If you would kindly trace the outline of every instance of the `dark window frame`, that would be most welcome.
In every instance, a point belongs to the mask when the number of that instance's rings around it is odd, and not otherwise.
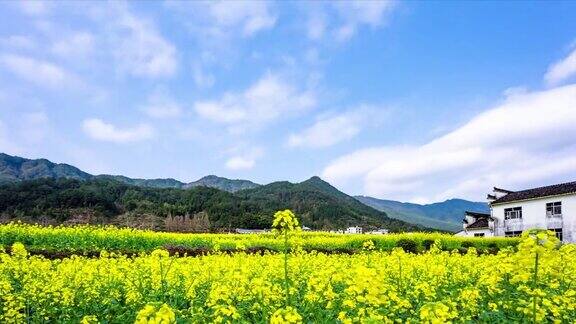
[[[520,205],[519,207],[515,207],[507,208],[504,209],[504,215],[505,215],[504,219],[507,220],[518,219],[522,219],[522,208]]]
[[[557,217],[562,215],[562,202],[560,201],[556,201],[558,202],[554,202],[546,203],[546,216],[549,217]]]
[[[505,237],[516,237],[521,236],[521,235],[523,231],[506,231],[505,233]]]

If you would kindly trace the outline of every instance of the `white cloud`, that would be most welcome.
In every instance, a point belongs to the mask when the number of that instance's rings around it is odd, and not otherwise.
[[[561,60],[551,65],[548,69],[544,77],[547,84],[551,85],[555,85],[560,83],[576,75],[576,49],[574,49],[568,56]]]
[[[201,64],[194,64],[192,67],[193,78],[195,83],[197,87],[202,88],[209,88],[213,86],[215,82],[215,79],[213,75],[206,72],[204,68],[203,68]]]
[[[356,26],[353,24],[346,24],[341,26],[334,31],[334,36],[337,41],[343,42],[348,40],[353,36],[356,31]]]
[[[241,1],[227,2],[221,1],[219,2],[210,2],[211,13],[219,26],[227,28],[232,28],[235,26],[241,26],[242,34],[249,37],[259,31],[271,28],[276,24],[276,17],[271,14],[267,3],[263,1]]]
[[[309,15],[307,25],[307,33],[309,38],[313,40],[321,39],[329,31],[337,41],[343,42],[349,40],[357,31],[362,26],[368,26],[374,28],[378,28],[385,24],[388,15],[396,6],[396,1],[390,0],[385,0],[381,1],[337,1],[324,3],[321,5],[314,3],[308,6]]]
[[[154,91],[149,97],[147,103],[143,109],[148,116],[155,118],[172,118],[179,117],[182,113],[182,109],[180,105],[169,95],[165,89],[159,88]]]
[[[217,100],[199,101],[194,104],[195,111],[202,117],[212,121],[229,125],[233,131],[242,131],[252,128],[260,128],[282,116],[298,113],[316,105],[316,99],[312,91],[299,89],[277,74],[271,73],[265,73],[257,82],[241,93],[227,93]]]
[[[246,148],[240,147],[236,147],[231,150],[231,152],[237,152],[225,162],[225,166],[227,169],[234,170],[244,170],[251,169],[255,166],[257,159],[261,158],[263,154],[263,150],[258,147]]]
[[[154,129],[150,126],[146,124],[142,124],[130,128],[122,129],[98,119],[90,119],[84,120],[82,127],[85,133],[93,139],[118,143],[125,143],[141,141],[150,139],[154,137]]]
[[[363,149],[341,157],[328,165],[323,172],[323,176],[333,182],[342,185],[355,179],[362,179],[365,194],[393,199],[408,200],[423,199],[434,201],[455,197],[482,199],[482,195],[493,186],[520,188],[557,181],[565,181],[576,172],[576,126],[576,84],[544,91],[528,93],[515,93],[496,106],[480,114],[461,127],[422,145],[388,146]]]
[[[321,39],[324,35],[327,27],[327,18],[325,14],[320,10],[312,10],[309,18],[307,24],[307,34],[310,39],[315,40]]]
[[[84,58],[92,53],[94,49],[95,37],[91,33],[87,32],[75,32],[66,37],[62,37],[55,41],[50,50],[55,54],[62,57],[78,59],[79,58]]]
[[[50,12],[51,3],[48,1],[36,1],[33,0],[29,1],[19,1],[15,2],[15,3],[23,13],[32,16],[41,16],[45,15]]]
[[[225,166],[227,169],[234,170],[242,170],[249,169],[253,168],[255,164],[255,160],[253,159],[240,156],[236,156],[231,158],[227,160]]]
[[[11,48],[12,49],[34,49],[36,46],[36,42],[30,37],[22,35],[11,35],[6,37],[0,38],[0,45]]]
[[[297,134],[290,134],[288,141],[288,146],[293,147],[310,147],[315,148],[331,146],[353,138],[360,132],[368,117],[369,111],[364,107],[348,111],[337,115],[329,116],[325,116],[317,121],[310,127]]]
[[[239,63],[242,52],[242,42],[274,27],[278,18],[272,11],[273,3],[269,1],[173,1],[169,0],[164,3],[186,28],[195,41],[191,46],[198,46],[190,53],[196,53],[193,58],[192,71],[192,77],[197,87],[203,89],[212,87],[216,80],[212,68],[217,66],[229,68]]]
[[[347,21],[350,24],[358,25],[361,24],[365,24],[373,27],[377,27],[384,23],[385,14],[394,8],[396,2],[394,1],[381,0],[383,1],[343,1],[333,2],[343,20]]]
[[[178,69],[177,49],[171,42],[164,38],[153,21],[131,12],[126,4],[112,3],[102,11],[98,11],[93,15],[99,24],[106,26],[105,35],[108,39],[110,48],[113,52],[118,69],[122,72],[141,77],[168,77],[174,75]]]
[[[50,88],[59,87],[66,85],[78,84],[80,82],[77,77],[59,66],[49,62],[40,60],[26,56],[10,54],[0,56],[0,63],[3,67],[19,77],[29,82],[31,82],[41,86]]]
[[[249,37],[261,31],[272,28],[276,23],[277,18],[271,11],[270,2],[262,1],[204,1],[188,2],[170,1],[167,5],[181,13],[183,12],[191,16],[186,18],[186,23],[196,32],[202,34],[197,36],[222,39],[231,37],[231,35],[238,34],[245,37]]]

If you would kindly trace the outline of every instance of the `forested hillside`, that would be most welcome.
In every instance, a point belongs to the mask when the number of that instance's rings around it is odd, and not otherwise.
[[[421,228],[405,222],[388,218],[385,213],[377,211],[338,191],[320,179],[316,177],[299,184],[292,184],[287,182],[275,183],[253,189],[240,191],[235,194],[212,188],[201,186],[187,190],[168,188],[155,188],[134,186],[112,179],[94,179],[82,181],[73,179],[54,179],[50,178],[8,183],[0,186],[0,210],[2,222],[18,219],[26,221],[54,224],[65,223],[100,223],[163,230],[167,229],[176,230],[184,228],[188,231],[219,231],[237,228],[270,228],[273,213],[278,210],[288,208],[295,210],[301,218],[304,225],[317,229],[336,229],[354,225],[370,228],[384,227],[394,231],[417,230]]]
[[[239,195],[250,201],[256,201],[266,204],[270,204],[269,209],[279,205],[283,208],[290,208],[296,211],[305,224],[309,224],[314,228],[342,228],[352,225],[356,225],[389,228],[395,230],[402,229],[413,230],[418,228],[403,221],[390,218],[383,212],[374,209],[339,191],[328,183],[317,177],[313,177],[303,182],[294,184],[286,181],[273,183],[251,190],[240,191]]]
[[[207,187],[214,188],[230,192],[234,192],[245,189],[257,188],[260,185],[248,180],[238,179],[229,179],[212,175],[206,176],[192,182],[186,183],[171,178],[149,179],[130,178],[120,175],[92,175],[68,164],[57,164],[45,159],[28,159],[16,156],[12,156],[4,153],[0,153],[0,183],[14,182],[50,178],[57,179],[61,178],[83,180],[105,179],[118,181],[126,184],[131,185],[155,188],[180,188],[185,189],[197,187]]]
[[[66,178],[84,180],[89,179],[93,176],[76,168],[67,164],[57,164],[45,159],[38,159],[32,160],[0,153],[0,183],[21,181],[45,178]]]

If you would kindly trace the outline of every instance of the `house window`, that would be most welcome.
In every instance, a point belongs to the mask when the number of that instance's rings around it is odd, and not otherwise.
[[[505,216],[505,220],[518,219],[522,219],[522,207],[516,207],[512,208],[505,208],[504,210]]]
[[[505,233],[505,237],[516,237],[521,235],[522,233],[522,231],[506,231]]]
[[[562,241],[563,237],[563,235],[562,228],[557,228],[553,229],[550,229],[548,230],[554,232],[557,238],[561,241]]]
[[[484,237],[485,235],[485,233],[474,233],[474,237]]]
[[[553,202],[551,203],[547,203],[546,206],[546,215],[549,217],[557,217],[562,215],[562,207],[561,202]]]

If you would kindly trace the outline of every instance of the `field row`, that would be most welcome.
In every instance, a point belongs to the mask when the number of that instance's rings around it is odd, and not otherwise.
[[[16,223],[0,225],[0,246],[8,247],[16,242],[21,242],[31,251],[87,252],[120,251],[125,253],[150,251],[161,248],[178,251],[188,251],[191,255],[195,251],[246,251],[263,250],[282,251],[282,241],[277,239],[274,234],[191,234],[156,232],[126,228],[87,226],[63,227],[46,227]],[[360,251],[366,241],[372,241],[376,249],[382,251],[389,251],[398,246],[409,252],[422,252],[428,250],[434,241],[444,250],[451,251],[457,249],[473,247],[480,251],[496,252],[500,249],[517,245],[520,240],[507,238],[470,238],[456,237],[448,234],[430,233],[375,235],[360,234],[356,235],[336,234],[321,232],[302,232],[297,235],[295,245],[306,251],[353,253]]]
[[[374,251],[350,255],[342,254],[294,253],[287,255],[287,276],[284,272],[284,258],[282,254],[251,255],[243,253],[230,254],[216,253],[199,257],[169,257],[166,251],[158,250],[132,258],[103,254],[98,259],[76,256],[59,260],[49,260],[39,256],[29,256],[22,244],[15,244],[10,254],[0,252],[0,322],[49,322],[118,323],[154,321],[158,323],[189,322],[196,323],[216,322],[285,323],[309,322],[320,323],[339,321],[343,323],[362,322],[376,323],[398,321],[410,323],[481,322],[572,322],[576,316],[576,250],[574,245],[558,246],[555,236],[529,238],[520,244],[518,251],[504,250],[495,255],[489,254],[478,255],[473,248],[465,255],[438,250],[435,245],[426,253],[412,254],[396,248],[392,253]]]

